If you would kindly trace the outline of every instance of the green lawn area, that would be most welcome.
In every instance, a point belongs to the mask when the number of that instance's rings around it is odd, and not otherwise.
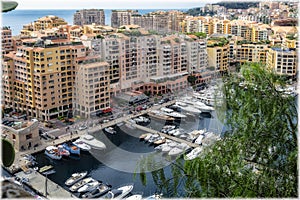
[[[2,1],[2,12],[7,12],[15,9],[18,5],[18,3],[14,1]]]

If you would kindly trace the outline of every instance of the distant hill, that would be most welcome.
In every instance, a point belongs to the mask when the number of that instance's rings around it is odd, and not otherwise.
[[[247,9],[251,7],[257,7],[259,6],[259,2],[237,2],[233,1],[229,2],[223,1],[225,2],[221,2],[213,4],[214,5],[218,5],[223,6],[228,9]]]
[[[212,4],[213,5],[218,5],[223,6],[228,9],[247,9],[251,7],[257,7],[259,6],[259,2],[234,2],[236,1],[229,2],[223,1],[225,2],[221,2]],[[212,15],[215,13],[213,12],[202,12],[201,8],[199,7],[195,8],[193,8],[189,9],[186,13],[189,15],[196,16],[202,15],[201,16],[209,14]]]
[[[15,9],[18,5],[18,3],[14,1],[2,1],[2,12],[7,12]]]

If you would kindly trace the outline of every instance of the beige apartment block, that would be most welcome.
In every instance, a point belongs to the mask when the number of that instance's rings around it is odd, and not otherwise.
[[[37,121],[30,121],[20,122],[16,121],[11,127],[7,126],[1,125],[2,133],[2,135],[12,143],[16,151],[21,151],[32,149],[37,146],[42,144],[41,143],[41,142],[39,134],[39,130],[38,126],[39,122]]]
[[[212,69],[215,73],[218,72],[224,72],[228,70],[229,64],[229,45],[224,45],[226,46],[221,46],[207,47],[208,59],[208,64],[209,68],[213,68]]]
[[[276,73],[280,75],[286,75],[291,77],[295,77],[297,73],[298,61],[297,51],[291,49],[275,48],[271,48],[267,54],[267,68],[272,70]]]
[[[74,59],[78,57],[86,57],[86,48],[81,42],[77,43],[72,43],[68,40],[64,39],[52,40],[48,40],[26,39],[21,46],[18,47],[16,52],[11,52],[5,56],[5,61],[3,64],[4,77],[3,82],[5,107],[24,112],[29,116],[43,120],[47,120],[66,115],[72,108],[72,99],[73,85],[75,76],[76,66]]]
[[[94,116],[99,112],[108,108],[110,108],[110,92],[109,67],[109,63],[105,62],[101,62],[101,59],[94,57],[79,58],[77,61],[78,63],[78,69],[76,73],[75,79],[74,92],[73,102],[74,114],[87,118]]]
[[[21,29],[21,34],[24,35],[28,35],[28,32],[37,31],[42,30],[49,29],[61,26],[62,25],[67,25],[67,22],[63,19],[56,16],[50,15],[49,16],[45,16],[39,19],[33,23],[28,24],[24,25],[22,31]]]
[[[1,36],[2,40],[1,45],[2,53],[2,57],[6,54],[10,52],[11,51],[13,51],[13,47],[12,32],[10,28],[8,27],[3,27],[1,31]]]
[[[269,51],[269,47],[268,45],[250,44],[243,44],[241,45],[237,45],[236,48],[236,55],[235,57],[237,62],[241,63],[242,64],[246,62],[260,62],[265,64],[266,63],[267,53]]]
[[[82,10],[78,10],[74,13],[73,18],[73,24],[76,25],[80,25],[80,26],[93,24],[100,25],[105,25],[105,14],[103,9],[84,9]]]
[[[121,26],[122,25],[130,25],[131,23],[131,16],[136,14],[139,12],[136,10],[112,10],[111,19],[111,25],[113,28],[117,28]]]

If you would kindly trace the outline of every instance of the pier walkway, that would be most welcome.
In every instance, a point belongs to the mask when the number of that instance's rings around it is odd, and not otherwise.
[[[163,136],[174,141],[181,143],[185,143],[191,147],[199,147],[199,145],[194,143],[192,143],[188,141],[172,136],[171,136],[167,134],[162,133],[158,131],[151,129],[147,127],[141,126],[137,124],[132,124],[132,125],[141,130],[145,130],[143,131],[148,132],[154,134],[160,134],[158,135]],[[129,122],[125,121],[127,122],[125,123],[131,123]]]
[[[32,169],[28,169],[30,170],[26,173],[22,171],[21,172],[14,174],[18,177],[22,179],[23,178],[28,179],[28,183],[27,184],[29,185],[37,191],[44,195],[46,197],[50,199],[57,199],[59,198],[68,199],[72,197],[77,199],[77,197],[49,179],[38,172]],[[46,194],[47,191],[47,196]]]

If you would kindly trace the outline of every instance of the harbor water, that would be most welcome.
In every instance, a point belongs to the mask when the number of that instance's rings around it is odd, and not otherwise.
[[[149,196],[156,192],[160,192],[153,181],[150,171],[146,173],[147,180],[147,184],[143,186],[138,173],[138,167],[141,155],[147,155],[155,152],[154,147],[139,140],[139,136],[145,132],[137,129],[131,129],[123,125],[119,127],[117,125],[115,129],[118,133],[114,135],[101,131],[92,133],[93,136],[106,144],[107,148],[106,150],[94,150],[89,153],[81,153],[80,157],[76,157],[76,156],[59,160],[53,160],[49,158],[42,152],[35,155],[38,167],[42,167],[46,165],[53,165],[56,173],[47,176],[48,178],[68,190],[64,183],[66,179],[70,177],[72,173],[84,171],[88,171],[88,176],[90,176],[97,180],[110,184],[114,188],[127,183],[134,183],[134,187],[133,192],[143,192],[144,196]],[[187,120],[175,122],[178,127],[188,132],[197,129],[207,129],[215,132],[222,129],[222,125],[218,120],[214,112],[212,116],[208,115],[185,119]],[[146,126],[149,128],[159,131],[167,123],[153,119]],[[171,176],[170,161],[163,166],[165,172],[167,176]],[[163,194],[164,197],[168,197],[168,194]],[[160,156],[162,160],[165,157]],[[75,192],[74,195],[79,196]]]

